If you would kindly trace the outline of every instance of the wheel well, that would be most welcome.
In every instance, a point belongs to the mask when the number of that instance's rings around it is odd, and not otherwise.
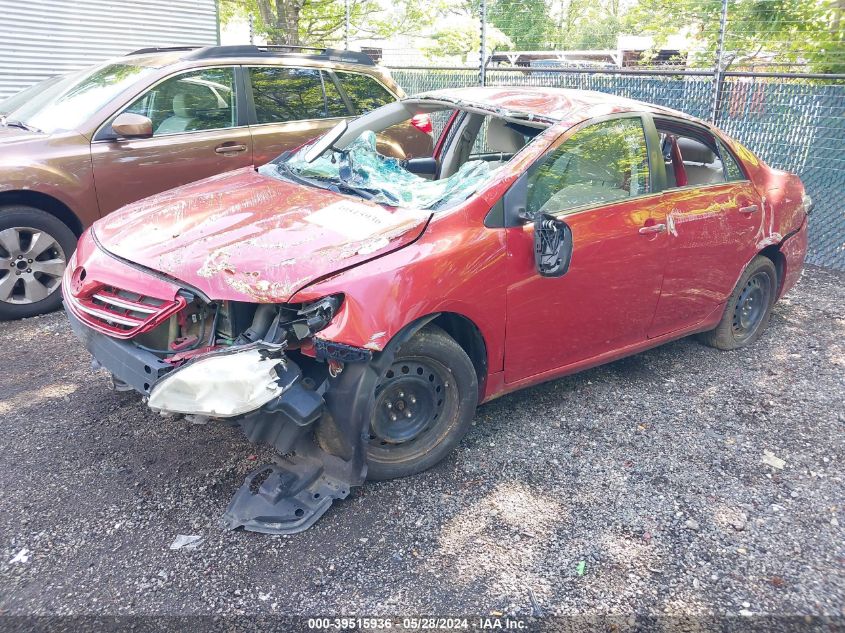
[[[780,251],[779,245],[773,244],[763,249],[759,254],[771,260],[774,264],[776,269],[778,294],[779,295],[783,283],[786,263],[785,256]]]
[[[484,339],[478,327],[469,319],[459,314],[453,313],[441,313],[431,322],[442,329],[456,341],[469,357],[476,371],[480,394],[484,392],[484,386],[486,381],[488,364],[487,359],[487,351]]]
[[[9,191],[0,193],[0,206],[18,204],[32,206],[52,215],[64,223],[75,234],[77,238],[81,236],[83,228],[81,222],[69,207],[54,197],[36,191]]]

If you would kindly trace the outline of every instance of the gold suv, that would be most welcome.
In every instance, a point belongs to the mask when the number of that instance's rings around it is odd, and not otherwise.
[[[31,316],[57,308],[61,302],[60,283],[64,268],[82,231],[94,221],[124,205],[177,186],[239,168],[257,167],[317,136],[341,120],[359,115],[405,96],[389,75],[365,54],[351,51],[289,47],[218,46],[201,48],[143,49],[80,72],[48,79],[0,102],[0,320]],[[401,158],[432,155],[431,121],[418,116],[412,122],[392,128],[380,136],[380,152]]]

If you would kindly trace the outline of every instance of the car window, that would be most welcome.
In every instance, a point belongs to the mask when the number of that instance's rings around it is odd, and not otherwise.
[[[335,74],[355,109],[357,114],[363,114],[397,100],[388,90],[372,77],[361,74],[335,71]]]
[[[325,102],[320,71],[316,69],[267,66],[249,68],[257,120],[259,124],[274,123],[325,118]]]
[[[10,118],[24,122],[47,133],[75,129],[122,92],[156,70],[150,67],[126,64],[110,64],[48,80],[4,102],[0,110]]]
[[[717,141],[720,155],[729,181],[739,181],[746,180],[746,177],[736,160],[732,154],[721,141]]]
[[[650,175],[644,129],[640,118],[623,118],[605,121],[584,128],[575,133],[558,148],[542,159],[532,170],[528,178],[527,211],[557,213],[585,206],[612,202],[644,194],[650,192]]]
[[[664,129],[659,122],[657,126],[661,139],[661,147],[666,170],[668,189],[692,186],[696,187],[726,183],[726,166],[720,157],[721,151],[717,151],[717,145],[713,136],[701,130],[687,130],[674,127]]]
[[[188,72],[170,78],[158,84],[124,110],[148,117],[153,122],[153,136],[160,136],[195,131],[231,128],[237,125],[237,106],[234,89],[234,68],[214,68]]]
[[[326,115],[329,117],[346,117],[350,115],[349,110],[332,78],[327,73],[323,72],[323,80],[326,99]]]

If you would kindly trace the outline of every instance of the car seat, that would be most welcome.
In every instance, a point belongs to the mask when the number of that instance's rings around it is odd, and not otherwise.
[[[676,141],[682,157],[688,185],[703,185],[724,182],[725,178],[721,162],[710,148],[695,139],[681,137]]]

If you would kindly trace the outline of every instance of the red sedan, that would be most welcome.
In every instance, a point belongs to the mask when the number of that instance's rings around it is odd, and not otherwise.
[[[305,529],[364,478],[385,479],[418,473],[442,460],[468,431],[477,405],[510,391],[575,372],[696,333],[707,344],[728,351],[754,342],[765,328],[774,302],[797,282],[805,257],[810,200],[797,176],[772,169],[738,143],[705,122],[665,108],[592,92],[537,88],[476,88],[433,92],[388,105],[348,123],[260,168],[234,171],[154,196],[103,218],[84,234],[64,278],[65,305],[72,327],[118,388],[138,390],[154,410],[227,420],[240,426],[250,439],[274,445],[285,457],[250,474],[222,520],[226,527],[285,533]],[[384,156],[383,131],[411,120],[433,129],[434,152],[424,156]]]

